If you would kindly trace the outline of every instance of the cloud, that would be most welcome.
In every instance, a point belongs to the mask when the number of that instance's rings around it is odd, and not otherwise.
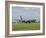
[[[31,8],[29,7],[24,7],[25,10],[29,10]]]

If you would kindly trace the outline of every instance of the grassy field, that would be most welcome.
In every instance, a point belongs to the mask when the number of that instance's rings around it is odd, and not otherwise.
[[[12,30],[15,31],[26,30],[40,30],[40,23],[29,23],[31,24],[27,23],[28,24],[24,23],[22,23],[16,24],[14,21],[12,24]]]

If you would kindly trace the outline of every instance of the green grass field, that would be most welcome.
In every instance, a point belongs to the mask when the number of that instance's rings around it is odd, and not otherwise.
[[[32,23],[28,24],[30,23],[25,24],[27,23],[22,23],[16,24],[14,21],[12,24],[12,29],[13,31],[17,31],[24,30],[22,31],[27,30],[40,30],[40,23]]]

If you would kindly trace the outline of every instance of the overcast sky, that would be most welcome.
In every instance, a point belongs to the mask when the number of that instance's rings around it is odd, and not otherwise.
[[[35,19],[39,20],[40,16],[40,8],[34,7],[12,7],[12,19],[20,19],[20,16],[22,16],[22,18],[26,20],[31,19]]]

